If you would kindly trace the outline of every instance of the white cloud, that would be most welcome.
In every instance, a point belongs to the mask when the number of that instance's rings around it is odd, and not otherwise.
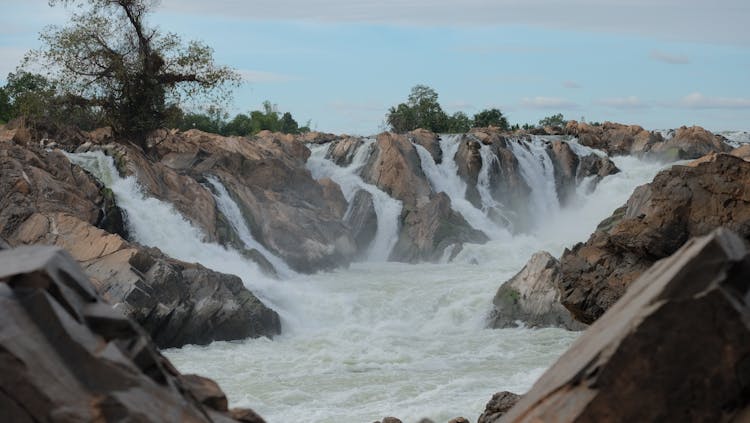
[[[578,83],[574,81],[567,80],[562,83],[562,85],[566,88],[575,89],[582,88],[582,86]]]
[[[694,92],[682,98],[678,105],[681,107],[693,109],[750,109],[750,98],[730,97],[716,97],[706,96],[698,92]]]
[[[652,50],[649,55],[650,59],[661,62],[671,64],[688,64],[691,62],[687,56],[680,54],[676,55],[657,50]]]
[[[526,108],[545,109],[574,109],[579,108],[577,104],[569,100],[563,98],[536,96],[538,97],[523,98],[521,102],[521,106]]]
[[[507,0],[501,1],[475,0],[381,0],[376,2],[371,0],[257,0],[253,1],[229,0],[163,0],[163,10],[177,13],[214,14],[237,19],[278,20],[294,20],[320,22],[360,22],[405,25],[448,25],[452,26],[495,25],[529,25],[578,31],[614,32],[672,40],[718,42],[749,45],[750,39],[746,24],[750,19],[750,3],[745,0],[628,0],[572,0],[552,2],[548,0]]]
[[[300,78],[292,76],[277,73],[254,70],[238,70],[244,82],[251,83],[277,83],[293,81]]]
[[[641,101],[638,97],[634,96],[629,96],[627,97],[617,97],[607,98],[601,99],[595,102],[596,104],[617,109],[640,109],[649,107],[649,105]]]

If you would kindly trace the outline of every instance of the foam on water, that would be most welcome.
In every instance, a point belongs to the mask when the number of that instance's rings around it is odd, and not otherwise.
[[[346,269],[273,281],[262,278],[255,265],[233,250],[200,241],[203,236],[168,204],[143,196],[133,178],[119,178],[110,160],[97,152],[71,156],[73,160],[90,170],[115,192],[119,206],[126,210],[130,231],[139,242],[160,247],[166,253],[182,260],[198,261],[213,269],[240,275],[246,284],[282,315],[284,334],[272,340],[254,339],[172,349],[164,352],[182,372],[202,374],[217,380],[228,395],[231,405],[252,407],[270,422],[370,422],[392,414],[410,423],[426,416],[438,422],[462,415],[474,421],[494,392],[506,390],[523,393],[560,354],[578,334],[556,329],[483,329],[496,288],[520,269],[535,250],[545,249],[558,256],[563,248],[586,238],[600,221],[625,202],[635,187],[651,180],[660,166],[626,156],[613,159],[622,172],[604,179],[592,193],[580,192],[580,199],[571,207],[548,214],[535,234],[495,239],[484,245],[467,245],[452,264],[357,263]],[[331,176],[350,198],[356,189],[367,189],[353,168],[329,167],[320,149],[314,149],[310,166],[316,177]],[[547,172],[547,164],[538,150],[516,145],[528,167]],[[544,181],[529,185],[547,190]],[[378,215],[379,226],[385,216]]]

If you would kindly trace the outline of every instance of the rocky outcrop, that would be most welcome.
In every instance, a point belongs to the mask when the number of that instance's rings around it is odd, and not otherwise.
[[[437,194],[426,204],[412,211],[407,211],[404,221],[404,227],[401,232],[398,240],[391,253],[391,260],[408,262],[431,261],[437,261],[441,258],[448,247],[454,247],[450,258],[452,259],[460,250],[454,248],[465,243],[483,243],[489,240],[483,232],[471,228],[462,216],[451,209],[449,196],[442,192]]]
[[[529,327],[561,327],[571,330],[582,330],[586,326],[574,320],[572,315],[560,302],[560,293],[559,286],[561,278],[560,265],[558,261],[547,252],[539,252],[534,254],[521,271],[499,288],[493,300],[494,308],[490,315],[489,326],[493,328],[517,327],[518,321]]]
[[[238,244],[232,230],[217,208],[212,194],[205,184],[206,177],[216,177],[226,188],[241,210],[254,237],[269,250],[283,259],[296,271],[307,272],[347,265],[355,255],[355,246],[343,218],[347,205],[340,190],[333,181],[316,181],[304,165],[311,152],[297,139],[290,135],[262,132],[252,139],[237,137],[226,137],[193,130],[185,132],[154,132],[148,144],[152,146],[147,156],[137,148],[123,144],[95,145],[91,143],[79,147],[77,151],[102,150],[114,157],[120,171],[127,175],[135,175],[148,194],[173,204],[180,212],[206,235],[206,240],[229,244]]]
[[[467,188],[465,196],[468,201],[472,203],[475,207],[481,208],[482,204],[480,194],[477,186],[479,173],[484,164],[480,153],[481,145],[477,139],[471,136],[466,136],[458,139],[459,146],[453,159],[449,157],[445,160],[456,160],[458,175],[466,182]]]
[[[73,259],[63,251],[52,247],[24,247],[0,252],[0,375],[0,415],[5,422],[57,421],[157,422],[170,421],[203,422],[232,422],[234,414],[241,414],[243,410],[229,410],[226,398],[217,385],[206,378],[182,376],[158,350],[143,330],[134,322],[114,310],[99,297]]]
[[[731,148],[722,137],[713,134],[698,126],[680,128],[676,130],[674,136],[665,140],[660,133],[648,131],[637,125],[626,125],[608,122],[596,126],[569,120],[564,131],[566,134],[576,136],[581,144],[604,151],[611,155],[637,154],[662,160],[671,161],[686,159],[695,159],[711,152],[729,152]]]
[[[352,235],[358,251],[365,251],[375,237],[377,232],[378,226],[377,215],[375,211],[372,194],[364,190],[358,190],[352,199],[347,213],[345,217],[345,221],[352,230]]]
[[[331,142],[326,153],[326,158],[331,160],[339,166],[345,167],[351,164],[354,156],[357,150],[363,143],[363,139],[361,138],[350,137]]]
[[[119,216],[119,211],[111,202],[111,194],[80,168],[71,164],[61,152],[37,149],[30,145],[20,146],[2,143],[0,147],[0,207],[0,238],[12,246],[32,244],[56,245],[67,249],[84,267],[88,275],[95,280],[99,292],[126,314],[146,328],[160,347],[172,347],[192,343],[208,343],[214,340],[233,340],[256,336],[271,336],[279,332],[278,316],[262,304],[236,277],[215,272],[197,265],[172,260],[155,249],[150,249],[125,241],[111,225],[114,216]]]
[[[580,157],[574,152],[569,143],[561,140],[552,140],[549,147],[549,155],[554,167],[556,190],[560,204],[564,206],[569,204],[573,199],[578,185],[587,177],[595,177],[589,186],[592,190],[604,177],[616,174],[620,171],[608,157],[599,156],[593,153]]]
[[[440,146],[440,135],[425,129],[417,129],[407,133],[407,137],[413,144],[420,145],[426,149],[434,159],[435,163],[441,163],[443,158],[443,152]]]
[[[487,422],[587,422],[610,421],[627,422],[650,421],[746,421],[750,414],[750,398],[748,394],[748,358],[750,354],[750,329],[746,320],[750,310],[746,301],[750,293],[750,256],[741,238],[724,229],[719,229],[704,237],[691,240],[669,258],[659,261],[632,284],[625,295],[613,307],[572,344],[568,350],[503,417]]]
[[[562,273],[562,302],[581,322],[590,323],[597,319],[623,295],[628,286],[656,261],[673,253],[691,237],[704,235],[721,226],[734,230],[742,237],[750,240],[750,163],[725,153],[708,157],[692,166],[675,166],[658,174],[652,182],[636,189],[624,207],[617,210],[611,217],[604,221],[586,243],[580,243],[565,251],[560,260]]]
[[[485,410],[478,418],[477,423],[491,423],[495,422],[506,413],[520,400],[522,396],[508,391],[503,391],[494,394],[490,401],[486,405]]]

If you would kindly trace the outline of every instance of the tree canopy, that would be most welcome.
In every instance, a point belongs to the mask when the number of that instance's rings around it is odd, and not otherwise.
[[[567,125],[567,120],[565,120],[562,113],[558,113],[553,115],[545,117],[539,121],[539,126],[543,127],[548,126],[559,126],[561,127]]]
[[[470,118],[466,113],[459,111],[451,115],[446,114],[438,101],[438,93],[433,89],[424,85],[416,85],[411,90],[406,103],[401,103],[390,108],[386,116],[386,121],[393,132],[405,132],[419,128],[424,128],[436,132],[463,133],[474,127],[495,126],[505,130],[510,129],[507,119],[499,109],[494,108],[481,111]]]
[[[157,3],[153,0],[50,0],[50,5],[77,6],[68,26],[50,26],[41,34],[42,48],[27,55],[26,64],[38,63],[42,65],[59,96],[66,101],[101,110],[105,121],[118,133],[130,135],[142,135],[163,125],[169,117],[170,108],[179,105],[182,99],[196,96],[207,102],[223,102],[230,94],[229,87],[240,81],[239,74],[228,67],[214,64],[212,48],[198,41],[183,42],[176,34],[161,31],[148,25],[147,18]]]

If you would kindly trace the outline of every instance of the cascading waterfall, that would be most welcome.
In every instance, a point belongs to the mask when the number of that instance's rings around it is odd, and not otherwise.
[[[374,185],[364,182],[359,175],[360,170],[366,163],[373,149],[374,139],[368,138],[357,148],[349,165],[345,167],[340,167],[325,157],[329,145],[322,145],[310,146],[311,154],[307,162],[307,166],[315,179],[329,178],[336,182],[341,188],[345,198],[351,204],[357,191],[363,190],[371,194],[375,213],[377,218],[377,229],[376,234],[366,254],[367,259],[371,261],[386,261],[399,236],[399,219],[402,208],[401,201],[394,199]]]
[[[558,256],[567,245],[585,239],[598,223],[626,200],[633,188],[652,179],[661,166],[626,156],[613,159],[622,172],[606,178],[571,207],[547,215],[535,233],[497,238],[484,245],[467,245],[451,264],[354,263],[349,269],[271,280],[264,278],[255,265],[233,250],[202,241],[202,234],[165,202],[144,196],[134,178],[121,178],[110,159],[99,152],[70,155],[70,159],[90,171],[114,192],[119,206],[126,211],[129,229],[137,242],[158,247],[175,258],[203,264],[218,271],[236,274],[265,302],[281,314],[284,334],[271,340],[261,338],[168,350],[164,352],[182,372],[203,374],[218,381],[227,394],[232,406],[252,407],[269,421],[290,422],[373,421],[392,414],[410,422],[426,417],[443,422],[460,415],[475,419],[495,391],[525,392],[577,335],[558,329],[529,330],[524,328],[484,330],[484,320],[497,287],[520,270],[532,253],[542,248]],[[370,155],[372,140],[357,149],[352,165],[342,169],[324,158],[326,146],[315,146],[308,164],[315,177],[332,177],[350,200],[359,188],[372,193],[378,214],[378,236],[386,251],[396,235],[401,204],[363,181],[356,174]],[[552,179],[539,149],[530,149],[512,141],[532,178],[536,175],[540,181],[529,186],[545,188]],[[229,219],[228,204],[221,205],[224,195],[216,185],[218,205]],[[465,187],[450,192],[462,199]],[[445,145],[445,159],[452,158],[450,145]],[[235,220],[239,234],[244,219]],[[493,204],[483,197],[483,209]],[[453,170],[447,176],[459,179]],[[480,172],[480,187],[486,183]],[[489,167],[486,155],[483,167]]]
[[[275,255],[253,237],[241,212],[239,207],[233,199],[223,184],[216,177],[210,176],[206,178],[215,191],[214,196],[216,203],[220,210],[229,221],[233,228],[247,249],[255,249],[259,252],[269,261],[280,276],[286,278],[294,276],[295,272],[279,257]]]
[[[452,209],[462,215],[469,225],[475,229],[483,231],[490,239],[498,239],[510,237],[507,229],[499,225],[487,216],[486,212],[477,208],[465,198],[467,186],[458,173],[458,167],[454,159],[456,153],[459,147],[458,137],[454,135],[441,136],[440,145],[443,155],[443,159],[439,165],[425,148],[418,144],[414,145],[420,158],[422,169],[435,192],[444,192],[450,198]]]
[[[118,206],[126,212],[126,223],[133,240],[146,246],[157,247],[171,257],[188,262],[198,262],[211,269],[239,276],[248,288],[270,307],[276,309],[275,304],[265,293],[274,282],[264,275],[255,263],[245,258],[238,252],[213,243],[203,242],[204,235],[193,226],[169,204],[144,194],[135,177],[120,177],[112,158],[98,151],[66,155],[70,160],[88,171],[114,193]],[[277,309],[283,318],[282,310]]]
[[[544,219],[559,212],[560,207],[556,189],[553,164],[542,138],[534,136],[530,142],[511,139],[508,145],[518,161],[521,175],[531,189],[530,198],[530,212],[533,222],[540,222]]]

